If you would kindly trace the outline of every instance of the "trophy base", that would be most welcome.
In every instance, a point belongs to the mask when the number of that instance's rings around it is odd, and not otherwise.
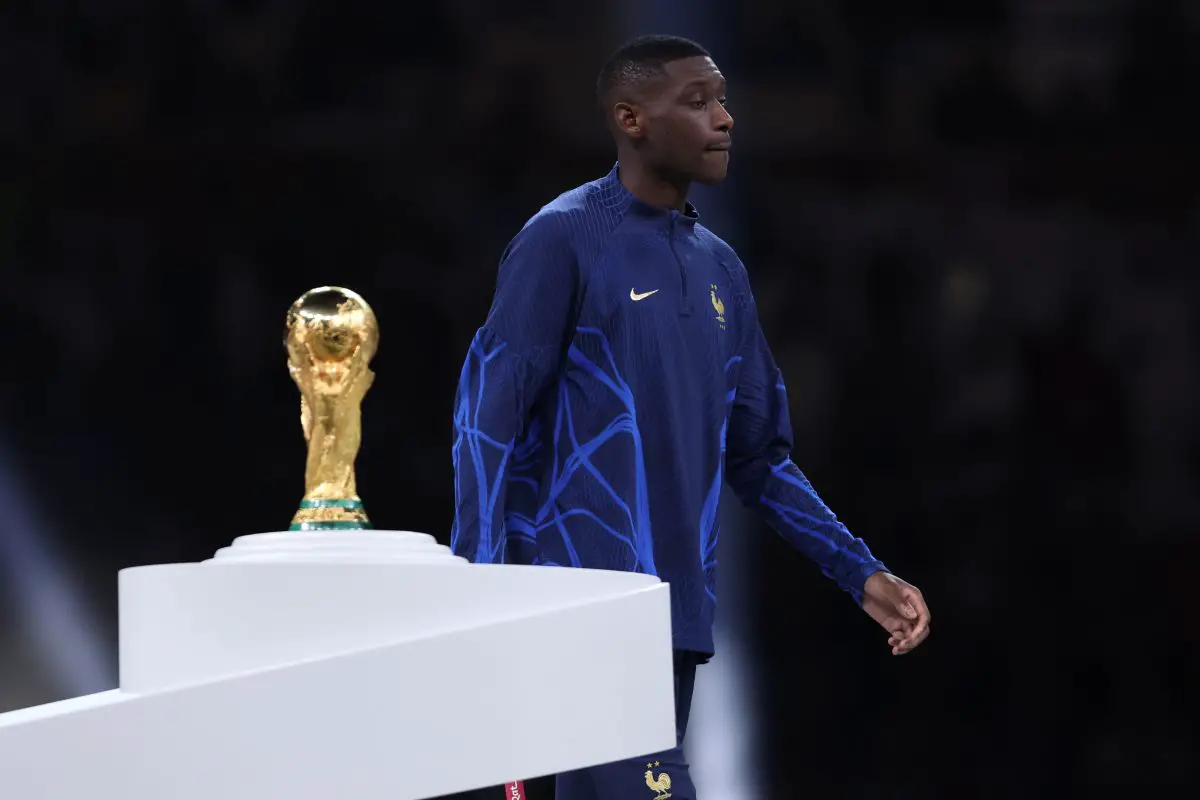
[[[220,549],[206,563],[318,563],[341,564],[375,564],[386,563],[467,565],[468,561],[452,554],[449,548],[440,544],[429,534],[401,531],[361,530],[315,530],[252,534],[238,537],[227,547]]]
[[[289,531],[326,531],[371,530],[375,527],[370,523],[361,500],[357,497],[349,498],[305,499],[301,502],[298,510],[289,527]]]
[[[374,530],[374,526],[369,522],[347,521],[331,521],[327,522],[302,522],[298,523],[294,522],[289,526],[289,531],[322,531],[345,530]]]

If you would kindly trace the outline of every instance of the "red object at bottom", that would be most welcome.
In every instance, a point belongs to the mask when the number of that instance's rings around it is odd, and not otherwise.
[[[526,798],[523,781],[506,784],[506,790],[505,794],[506,800],[526,800]]]

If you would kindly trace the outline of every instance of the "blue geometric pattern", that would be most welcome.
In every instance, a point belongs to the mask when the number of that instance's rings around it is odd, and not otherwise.
[[[714,590],[717,561],[716,555],[719,538],[719,504],[724,478],[724,466],[728,428],[728,415],[736,398],[736,388],[728,390],[726,394],[726,416],[722,423],[720,434],[719,460],[700,515],[700,544],[701,568],[706,578],[704,589],[707,596],[715,605],[716,597]],[[727,377],[734,366],[742,361],[741,356],[734,356],[725,363],[725,372]]]
[[[596,387],[583,387],[585,398],[598,389],[610,395],[619,410],[596,434],[580,442],[577,415],[587,415],[591,426],[596,409],[613,403],[588,402],[586,408],[573,408],[572,393],[564,381],[555,388],[556,400],[551,448],[552,462],[543,488],[540,478],[538,456],[542,451],[541,420],[536,416],[520,442],[498,440],[482,427],[480,414],[486,403],[489,369],[506,348],[503,343],[486,350],[476,335],[461,374],[454,418],[456,435],[452,456],[456,475],[474,482],[479,505],[475,549],[471,560],[477,563],[503,563],[506,549],[505,530],[495,530],[496,513],[507,492],[528,491],[538,498],[535,516],[512,509],[527,503],[510,503],[503,522],[509,538],[536,545],[544,531],[553,530],[560,539],[571,567],[583,566],[567,522],[583,518],[630,550],[630,570],[656,575],[649,489],[633,391],[617,367],[610,343],[600,330],[580,327],[576,333],[581,340],[593,340],[605,357],[603,368],[588,357],[578,345],[570,346],[568,360],[583,374],[595,380]],[[634,498],[623,497],[593,460],[594,453],[614,438],[628,437],[634,456]],[[586,507],[563,508],[559,500],[577,476],[590,478],[622,513],[622,525],[611,524]],[[458,553],[464,520],[457,514],[450,545]],[[464,473],[464,457],[470,466]]]
[[[481,336],[477,333],[470,346],[468,355],[460,374],[454,417],[456,436],[452,449],[452,457],[456,480],[456,494],[461,502],[463,494],[457,482],[470,479],[475,482],[475,495],[479,508],[474,520],[469,521],[456,514],[451,533],[451,549],[458,554],[464,523],[472,522],[479,527],[473,532],[477,538],[475,551],[469,559],[475,563],[503,563],[505,538],[502,531],[493,532],[492,526],[498,504],[503,500],[505,492],[506,467],[513,450],[513,439],[502,442],[491,437],[480,427],[480,414],[485,405],[488,364],[498,357],[507,345],[500,343],[489,350],[481,343]],[[471,469],[463,472],[463,449],[466,448]],[[491,470],[487,468],[491,461],[497,462]]]
[[[577,346],[572,345],[568,354],[569,360],[604,385],[620,401],[624,410],[613,418],[598,435],[581,444],[576,436],[574,415],[569,405],[569,391],[559,391],[559,411],[556,424],[555,441],[560,441],[562,420],[566,419],[571,453],[561,474],[558,470],[557,449],[551,497],[556,499],[577,469],[583,466],[624,512],[629,524],[629,534],[623,534],[604,523],[593,513],[578,509],[574,510],[591,518],[606,531],[629,544],[635,558],[632,571],[656,575],[650,514],[649,497],[642,438],[637,426],[636,407],[632,391],[617,367],[610,344],[602,332],[593,328],[579,328],[577,334],[595,338],[604,352],[610,372],[606,372],[585,356]],[[635,487],[634,509],[630,507],[590,460],[590,454],[617,434],[629,434],[634,449]],[[564,529],[561,534],[569,542],[569,537]],[[583,409],[583,413],[590,413],[593,409]],[[544,507],[538,516],[545,513]]]
[[[757,504],[760,512],[771,525],[795,547],[816,563],[826,577],[833,579],[860,604],[862,599],[861,587],[869,575],[884,568],[861,540],[854,537],[821,499],[808,479],[788,455],[772,464]],[[779,403],[785,408],[787,404],[786,387],[780,378],[775,385]]]

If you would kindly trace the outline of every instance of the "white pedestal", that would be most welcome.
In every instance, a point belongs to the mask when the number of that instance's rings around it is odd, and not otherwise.
[[[402,532],[287,533],[242,537],[207,562],[132,568],[120,572],[120,689],[0,715],[0,785],[3,796],[29,800],[110,797],[126,800],[265,800],[396,800],[425,798],[642,755],[675,745],[668,586],[652,577],[626,573],[539,567],[469,565],[425,535]]]

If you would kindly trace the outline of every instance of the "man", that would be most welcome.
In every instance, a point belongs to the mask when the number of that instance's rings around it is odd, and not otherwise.
[[[725,107],[725,80],[705,49],[686,39],[656,36],[636,39],[619,49],[601,70],[597,89],[619,152],[611,174],[562,194],[531,217],[502,256],[491,312],[470,346],[456,396],[454,459],[457,503],[451,548],[474,562],[536,564],[634,571],[657,575],[670,584],[676,676],[677,725],[680,745],[686,728],[695,668],[712,654],[719,496],[723,482],[855,599],[888,633],[893,655],[909,652],[929,634],[929,612],[918,589],[891,575],[827,508],[790,457],[792,438],[783,381],[764,339],[745,268],[729,246],[699,223],[697,211],[686,199],[690,183],[720,183],[728,168],[733,121]],[[557,777],[558,798],[627,799],[664,793],[665,775],[677,800],[695,797],[682,750],[668,752]]]

